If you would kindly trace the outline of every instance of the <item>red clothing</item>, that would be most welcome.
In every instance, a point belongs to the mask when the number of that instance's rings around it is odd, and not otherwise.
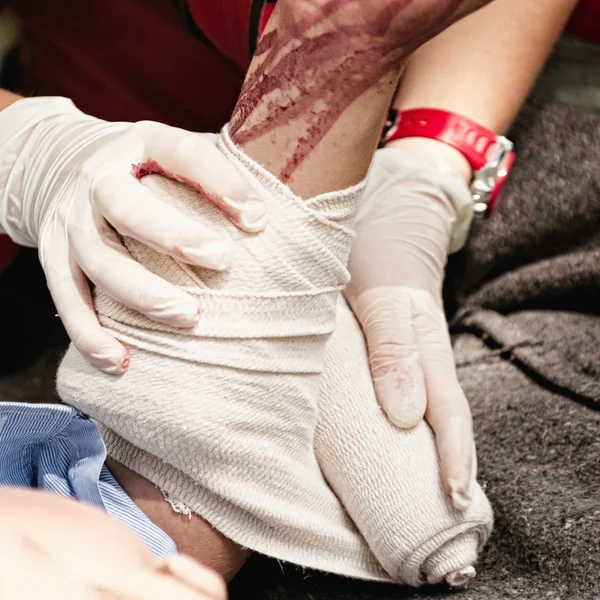
[[[580,0],[572,19],[568,26],[567,31],[574,36],[579,38],[584,41],[591,43],[600,44],[600,0]]]
[[[191,0],[190,10],[216,47],[211,48],[186,31],[172,0],[54,0],[50,2],[37,0],[12,0],[11,4],[23,22],[23,64],[26,78],[23,92],[38,95],[61,95],[69,97],[85,112],[109,120],[133,121],[151,119],[198,131],[215,131],[228,120],[236,100],[249,60],[249,22],[253,0]]]
[[[14,244],[12,242],[8,236],[0,234],[0,275],[6,269],[15,257],[19,248]]]

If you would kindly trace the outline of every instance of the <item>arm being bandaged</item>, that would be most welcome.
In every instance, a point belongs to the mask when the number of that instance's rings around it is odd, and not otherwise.
[[[416,586],[426,580],[434,581],[471,566],[491,530],[492,514],[481,488],[473,489],[473,505],[465,514],[452,510],[440,483],[434,442],[426,424],[409,433],[390,426],[375,401],[361,332],[345,304],[338,305],[339,292],[347,282],[346,262],[353,236],[352,227],[363,185],[303,201],[233,145],[225,129],[219,147],[265,198],[270,218],[268,228],[259,236],[239,231],[194,190],[156,175],[142,180],[154,194],[195,218],[207,218],[236,251],[232,268],[222,274],[183,264],[129,239],[124,240],[130,253],[149,270],[195,295],[201,307],[200,320],[194,331],[181,331],[153,322],[98,292],[94,301],[103,326],[131,349],[131,367],[118,379],[95,370],[71,347],[57,375],[61,398],[100,422],[110,456],[155,483],[175,505],[197,513],[238,544],[282,560],[358,578],[400,581]]]

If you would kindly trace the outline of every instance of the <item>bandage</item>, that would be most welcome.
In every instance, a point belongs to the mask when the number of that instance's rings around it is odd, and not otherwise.
[[[119,379],[96,371],[71,347],[57,373],[60,398],[99,421],[109,453],[114,459],[153,482],[178,509],[197,513],[229,538],[250,549],[300,565],[364,579],[403,581],[415,585],[472,564],[491,527],[491,511],[480,489],[474,495],[473,507],[461,515],[451,509],[439,481],[435,445],[426,424],[409,434],[393,427],[380,412],[372,388],[362,335],[344,303],[338,307],[339,292],[347,282],[346,262],[353,236],[352,227],[363,185],[303,201],[232,144],[225,128],[219,146],[267,200],[269,227],[259,236],[241,232],[195,192],[181,184],[156,176],[142,180],[156,195],[196,218],[207,217],[236,250],[230,271],[217,273],[186,265],[127,238],[126,247],[137,260],[158,275],[195,295],[200,305],[200,321],[193,332],[184,332],[150,321],[99,293],[94,300],[103,326],[131,349],[131,367]],[[327,343],[337,322],[340,331]],[[321,379],[327,353],[327,374]]]

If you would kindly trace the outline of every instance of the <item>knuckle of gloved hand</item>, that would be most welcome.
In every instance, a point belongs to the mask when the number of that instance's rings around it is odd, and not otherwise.
[[[165,310],[170,306],[173,306],[175,300],[171,297],[150,295],[149,293],[140,290],[136,292],[129,292],[129,298],[128,303],[133,305],[143,314],[147,315],[162,316],[166,317],[169,311]]]
[[[455,358],[449,341],[447,341],[439,336],[431,336],[427,338],[420,332],[421,338],[420,338],[422,346],[424,350],[423,354],[426,359],[430,362],[442,365],[446,367],[455,365]]]
[[[138,226],[143,219],[143,215],[135,215],[124,200],[123,201],[111,203],[110,209],[106,217],[121,236],[130,237],[135,237]]]
[[[71,213],[71,207],[69,203],[65,203],[61,202],[58,206],[56,210],[56,215],[58,224],[64,229],[67,229],[67,224],[69,220],[69,216]]]
[[[68,332],[70,338],[77,349],[82,353],[86,355],[97,355],[101,353],[101,347],[99,344],[96,331],[85,328],[74,327]],[[111,355],[107,354],[106,358],[110,361]],[[115,354],[115,361],[118,358]]]

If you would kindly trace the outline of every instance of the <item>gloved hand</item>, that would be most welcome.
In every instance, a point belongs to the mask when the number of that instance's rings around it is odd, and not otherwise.
[[[446,163],[426,155],[395,148],[377,150],[369,175],[367,190],[356,224],[356,237],[350,256],[351,281],[344,293],[363,329],[367,342],[374,385],[380,405],[394,424],[402,428],[412,428],[425,416],[436,436],[444,484],[456,508],[465,510],[470,501],[469,489],[476,472],[471,415],[468,403],[458,381],[441,295],[447,255],[464,245],[471,219],[472,199],[465,181]]]
[[[101,327],[94,312],[87,279],[120,302],[158,322],[181,328],[193,328],[199,317],[197,304],[193,298],[140,266],[120,243],[118,234],[135,238],[156,250],[192,264],[218,270],[227,269],[231,250],[206,224],[186,216],[154,197],[138,180],[144,174],[158,172],[187,183],[198,189],[240,228],[250,232],[260,231],[266,226],[266,209],[261,199],[215,145],[216,135],[192,133],[154,122],[110,123],[83,114],[67,98],[23,98],[0,112],[0,227],[18,244],[37,247],[52,297],[69,336],[79,351],[94,365],[108,373],[122,374],[130,363],[126,349]]]

